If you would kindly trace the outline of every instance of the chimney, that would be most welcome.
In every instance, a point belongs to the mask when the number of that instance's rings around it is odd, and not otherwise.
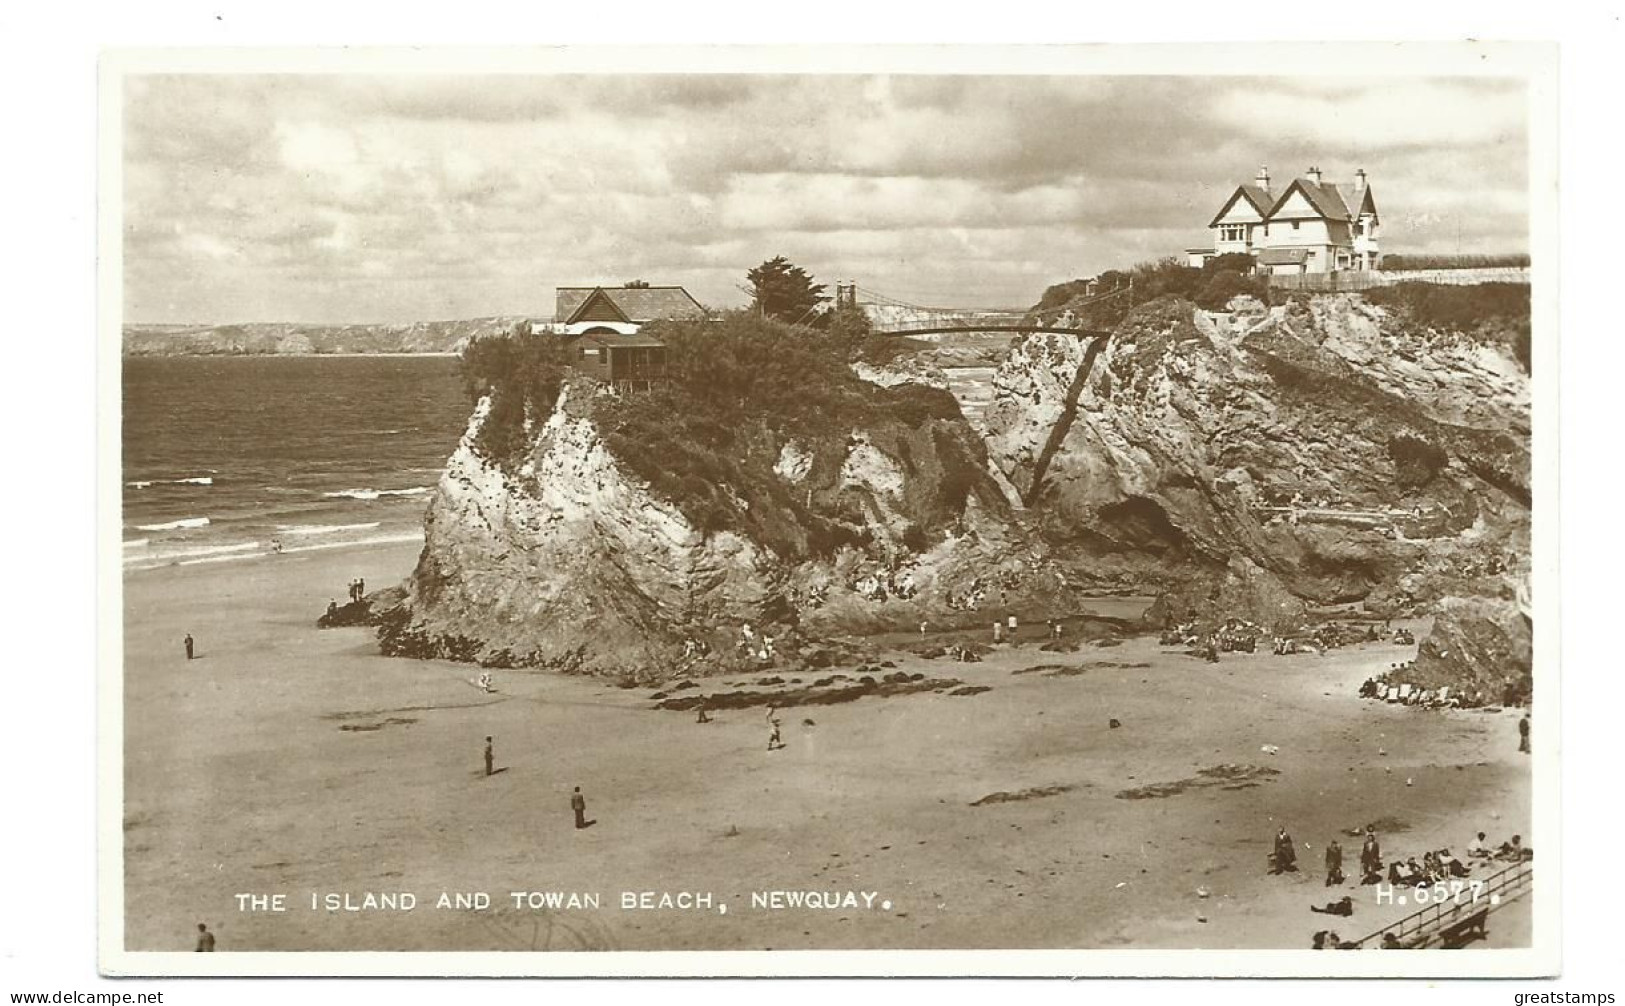
[[[1321,170],[1316,166],[1310,166],[1307,171],[1307,178],[1317,186],[1321,184]]]
[[[1267,194],[1270,192],[1270,177],[1266,166],[1261,166],[1255,180],[1255,185]]]
[[[1355,173],[1354,190],[1357,196],[1365,191],[1367,180],[1367,176],[1363,169],[1358,169]]]

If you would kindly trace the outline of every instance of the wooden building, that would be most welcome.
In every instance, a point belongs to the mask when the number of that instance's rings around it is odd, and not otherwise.
[[[623,391],[639,391],[648,390],[666,378],[667,348],[660,340],[640,334],[626,335],[611,332],[565,336],[571,344],[571,366],[576,370],[604,381]]]
[[[656,320],[700,320],[708,316],[704,308],[681,286],[655,286],[632,284],[621,287],[558,287],[554,321],[549,331],[569,341],[572,367],[624,391],[647,390],[666,378],[666,344],[641,332],[644,325]]]

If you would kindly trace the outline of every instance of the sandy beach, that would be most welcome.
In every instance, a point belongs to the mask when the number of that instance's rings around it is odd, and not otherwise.
[[[931,692],[781,710],[785,749],[769,752],[763,710],[720,710],[703,726],[690,713],[656,710],[649,689],[537,672],[497,671],[494,695],[473,687],[477,666],[379,657],[371,629],[316,630],[315,618],[355,575],[377,589],[410,572],[417,544],[340,548],[125,573],[125,913],[128,950],[188,950],[198,921],[217,933],[220,950],[412,950],[1200,947],[1305,949],[1318,928],[1361,937],[1412,909],[1376,905],[1371,888],[1322,886],[1323,845],[1337,837],[1353,874],[1360,841],[1345,832],[1376,820],[1389,858],[1445,846],[1461,851],[1475,832],[1531,838],[1529,761],[1517,751],[1516,712],[1428,712],[1359,700],[1358,682],[1413,654],[1415,648],[1371,643],[1322,655],[1225,654],[1216,666],[1161,647],[1153,636],[1067,654],[1040,653],[1036,638],[969,665],[892,653],[897,669],[990,688],[974,696]],[[1528,944],[1528,897],[1493,914],[1484,947]],[[361,905],[367,892],[416,895],[413,911],[312,909],[311,895],[337,894]],[[1278,823],[1297,839],[1301,874],[1268,877],[1264,864]],[[622,908],[623,892],[701,893],[700,908]],[[596,895],[598,909],[516,906],[512,891]],[[753,893],[825,891],[834,907],[761,907]],[[237,894],[285,895],[286,912],[242,912]],[[489,909],[435,908],[441,892],[489,895]],[[1356,904],[1352,920],[1312,914],[1307,907],[1349,894]],[[594,826],[574,828],[568,795],[579,784]],[[1241,765],[1243,777],[1216,784],[1202,770]],[[493,735],[498,773],[485,776],[481,748]],[[1167,794],[1128,799],[1118,794],[1156,784]],[[181,638],[194,635],[199,659],[184,660]]]

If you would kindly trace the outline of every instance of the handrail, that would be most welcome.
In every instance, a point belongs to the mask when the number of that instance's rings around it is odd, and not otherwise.
[[[1485,878],[1476,889],[1470,884],[1462,893],[1472,892],[1469,900],[1461,902],[1459,894],[1445,901],[1428,905],[1387,926],[1381,928],[1354,942],[1355,948],[1364,949],[1382,946],[1383,937],[1391,934],[1400,945],[1408,949],[1418,949],[1426,946],[1442,936],[1444,930],[1461,919],[1478,913],[1493,911],[1526,892],[1532,884],[1533,864],[1532,860],[1524,860],[1510,865]]]

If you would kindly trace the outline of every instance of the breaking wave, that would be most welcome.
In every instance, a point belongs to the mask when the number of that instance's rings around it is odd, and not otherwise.
[[[278,526],[279,534],[290,536],[316,535],[375,529],[381,526],[379,522],[335,525],[304,525]]]
[[[171,522],[148,525],[137,525],[137,529],[144,531],[162,531],[199,528],[209,526],[211,522],[209,517],[199,517],[195,518],[187,518]]]
[[[199,476],[186,478],[167,480],[139,480],[126,483],[127,488],[144,489],[156,485],[214,485],[214,479],[209,476]]]
[[[384,490],[370,489],[349,489],[322,493],[327,497],[340,497],[361,500],[374,500],[387,496],[413,496],[431,492],[431,487],[421,486],[412,488]]]

